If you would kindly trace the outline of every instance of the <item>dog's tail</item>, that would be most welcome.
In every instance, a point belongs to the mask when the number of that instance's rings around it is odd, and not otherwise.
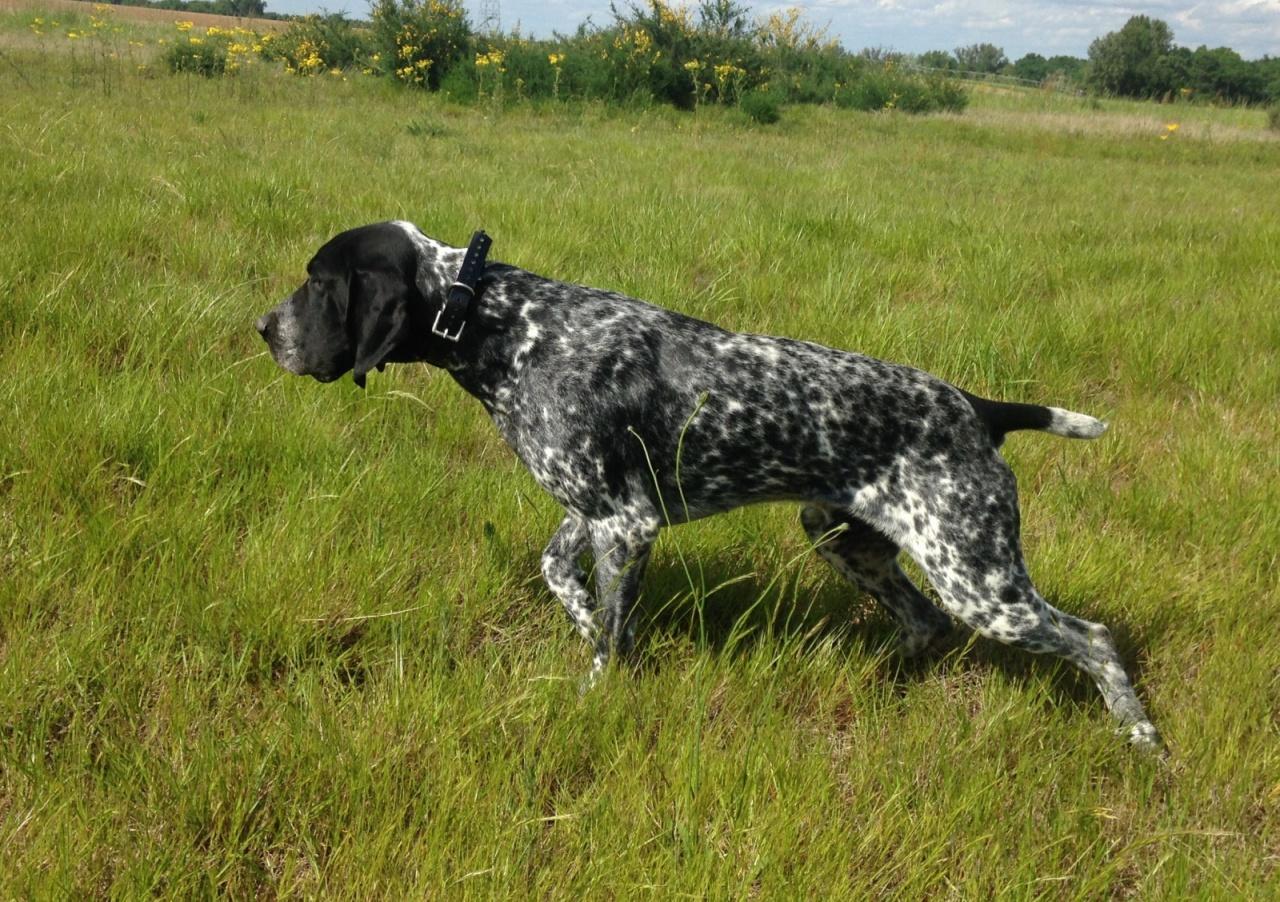
[[[1065,437],[1085,439],[1097,438],[1104,433],[1107,427],[1104,422],[1088,415],[1059,408],[1020,403],[994,401],[978,397],[962,391],[964,396],[988,431],[995,445],[999,446],[1008,432],[1020,430],[1038,430]]]

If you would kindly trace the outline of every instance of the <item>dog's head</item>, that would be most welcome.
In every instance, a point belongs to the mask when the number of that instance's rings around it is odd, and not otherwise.
[[[364,386],[366,373],[389,362],[415,359],[412,336],[422,334],[417,322],[426,316],[425,304],[416,282],[418,254],[408,232],[392,223],[380,223],[343,232],[326,243],[307,264],[308,279],[296,290],[258,320],[256,326],[279,366],[296,375],[309,375],[321,382],[333,381],[350,370],[357,385]]]

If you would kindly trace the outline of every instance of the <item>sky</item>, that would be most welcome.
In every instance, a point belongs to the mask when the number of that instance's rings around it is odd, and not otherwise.
[[[1001,47],[1011,60],[1033,51],[1046,56],[1061,54],[1084,57],[1092,40],[1121,27],[1133,14],[1162,19],[1172,27],[1177,45],[1233,48],[1245,57],[1280,56],[1280,0],[1211,0],[1199,3],[1170,0],[1133,4],[1084,0],[1023,0],[1014,3],[989,0],[799,0],[793,3],[746,3],[758,16],[795,5],[804,11],[807,21],[828,27],[829,33],[851,51],[873,46],[913,53],[934,49],[948,50],[975,43],[991,43]],[[570,32],[589,17],[600,26],[611,22],[608,0],[499,0],[502,30],[509,31],[518,23],[526,36],[549,37],[553,31]],[[266,0],[268,10],[279,13],[342,12],[354,17],[367,18],[368,0]],[[479,20],[480,0],[465,0],[473,22]]]

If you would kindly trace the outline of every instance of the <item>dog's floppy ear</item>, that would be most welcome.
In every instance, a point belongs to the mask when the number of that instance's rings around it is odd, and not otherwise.
[[[410,315],[410,288],[398,274],[382,269],[370,269],[353,272],[351,280],[351,294],[348,307],[348,331],[352,338],[354,349],[353,379],[358,386],[364,389],[366,374],[375,367],[380,370],[393,350],[407,338]]]

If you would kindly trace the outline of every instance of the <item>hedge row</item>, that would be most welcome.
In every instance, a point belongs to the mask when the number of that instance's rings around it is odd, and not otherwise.
[[[757,20],[733,0],[707,0],[695,11],[656,0],[613,9],[613,22],[605,27],[580,26],[573,35],[533,41],[518,34],[481,34],[472,25],[460,0],[377,0],[369,23],[357,23],[340,16],[312,16],[298,21],[270,44],[269,55],[284,61],[288,70],[301,76],[353,69],[466,101],[503,102],[528,98],[601,100],[623,104],[659,102],[690,110],[705,104],[737,105],[762,122],[776,119],[778,106],[789,103],[831,103],[855,109],[898,109],[910,112],[964,109],[968,96],[954,81],[924,77],[849,53],[793,10]]]

